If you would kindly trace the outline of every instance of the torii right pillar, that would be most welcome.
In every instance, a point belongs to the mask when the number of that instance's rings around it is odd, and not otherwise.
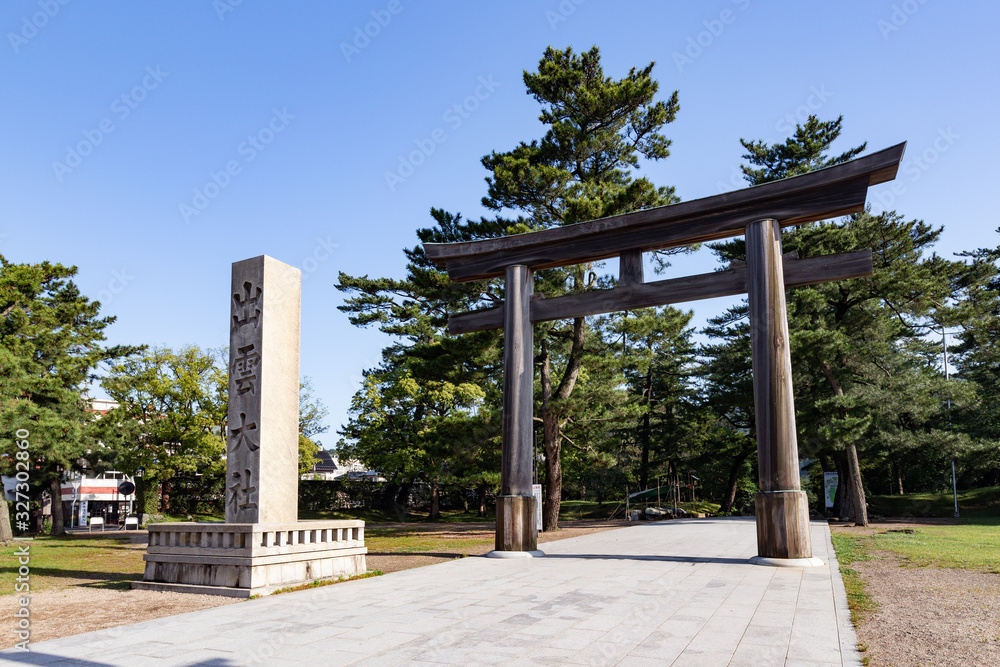
[[[759,492],[756,496],[756,520],[758,551],[756,562],[778,565],[815,565],[821,562],[812,557],[807,494],[801,490],[789,343],[782,261],[781,230],[776,219],[754,221],[746,227],[746,250],[756,430],[759,464]]]

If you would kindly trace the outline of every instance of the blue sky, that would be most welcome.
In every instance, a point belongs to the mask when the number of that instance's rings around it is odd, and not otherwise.
[[[841,150],[866,141],[870,151],[909,141],[895,194],[887,184],[873,189],[868,202],[946,227],[939,254],[998,244],[993,193],[1000,136],[996,129],[999,7],[996,3],[880,0],[799,3],[738,0],[603,3],[592,0],[486,3],[397,0],[280,3],[251,0],[86,3],[81,0],[6,0],[0,7],[0,114],[0,253],[13,262],[54,261],[79,266],[79,287],[119,319],[109,330],[111,343],[226,345],[230,264],[262,253],[303,268],[302,368],[331,412],[323,445],[332,446],[364,369],[376,365],[387,339],[376,331],[355,329],[337,309],[342,297],[333,287],[338,272],[402,277],[405,264],[401,249],[416,244],[414,229],[428,225],[431,206],[478,218],[485,187],[479,157],[542,136],[537,103],[525,94],[521,72],[534,69],[546,46],[601,47],[606,74],[617,77],[653,61],[663,97],[678,89],[681,111],[665,133],[673,142],[671,157],[645,168],[646,175],[688,200],[739,187],[740,138],[780,141],[811,111],[826,119],[845,116]],[[714,269],[712,255],[701,253],[678,261],[671,271],[677,275]],[[696,303],[696,322],[721,312],[728,300]]]

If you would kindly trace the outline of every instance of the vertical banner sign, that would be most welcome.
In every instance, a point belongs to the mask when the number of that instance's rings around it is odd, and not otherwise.
[[[532,484],[532,494],[535,498],[536,516],[536,524],[537,532],[541,532],[543,519],[542,518],[542,488],[540,484]]]
[[[836,491],[839,483],[839,477],[837,472],[824,472],[824,486],[825,508],[833,508]]]

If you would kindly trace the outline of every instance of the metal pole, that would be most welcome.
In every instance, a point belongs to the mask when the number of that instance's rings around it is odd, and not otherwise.
[[[953,485],[954,507],[954,517],[958,518],[960,517],[957,500],[957,488],[955,471],[955,467],[954,456],[952,459],[952,469]]]
[[[671,480],[671,495],[673,508],[673,515],[676,519],[677,515],[677,505],[676,472],[674,476]]]

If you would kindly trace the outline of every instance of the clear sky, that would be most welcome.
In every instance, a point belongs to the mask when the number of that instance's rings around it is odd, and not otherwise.
[[[109,330],[111,343],[226,345],[230,263],[263,253],[303,268],[302,367],[331,411],[324,446],[332,447],[364,368],[375,366],[387,339],[376,331],[355,329],[337,309],[342,297],[333,287],[338,272],[402,277],[405,264],[401,249],[416,244],[414,229],[428,225],[431,206],[478,218],[485,187],[479,157],[542,136],[537,103],[525,94],[521,72],[535,69],[545,46],[601,47],[606,74],[617,77],[653,61],[663,97],[678,89],[681,111],[665,132],[673,142],[671,156],[645,171],[657,185],[673,185],[684,200],[739,187],[740,138],[782,141],[810,111],[825,119],[845,116],[841,150],[866,141],[870,151],[909,141],[897,188],[874,187],[868,201],[946,228],[938,253],[998,245],[995,194],[1000,137],[997,127],[1000,4],[933,0],[602,2],[591,0],[480,2],[194,0],[96,3],[79,0],[5,0],[0,7],[0,208],[0,253],[13,262],[53,261],[78,266],[80,289],[119,319]],[[676,274],[712,271],[713,257],[705,252],[676,262]],[[695,304],[697,323],[722,311],[725,299]]]

